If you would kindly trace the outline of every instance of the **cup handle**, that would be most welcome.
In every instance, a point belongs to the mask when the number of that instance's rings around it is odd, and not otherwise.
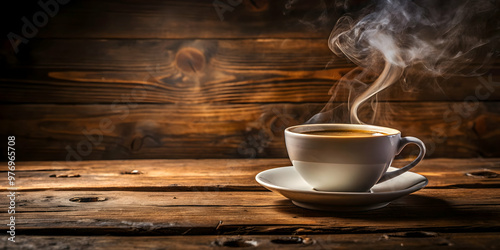
[[[377,183],[380,183],[388,180],[400,175],[409,170],[418,164],[424,157],[426,152],[426,148],[423,142],[419,139],[415,137],[407,136],[409,137],[403,137],[400,141],[397,154],[399,154],[405,146],[411,143],[415,144],[419,147],[420,151],[418,157],[409,164],[397,170],[391,172],[387,172],[381,177]]]

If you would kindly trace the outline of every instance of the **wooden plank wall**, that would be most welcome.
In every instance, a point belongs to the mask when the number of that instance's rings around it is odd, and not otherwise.
[[[7,38],[3,40],[0,55],[0,136],[16,135],[18,160],[67,160],[71,161],[105,159],[158,158],[261,158],[286,157],[283,138],[283,128],[304,122],[321,109],[330,98],[328,91],[341,77],[356,66],[345,59],[334,57],[327,47],[327,38],[341,12],[332,1],[251,0],[237,1],[154,0],[140,1],[93,0],[83,1],[73,0],[52,9],[53,14],[28,42],[20,44],[16,54]],[[428,157],[499,157],[500,121],[500,63],[496,63],[483,77],[426,79],[412,86],[397,85],[379,95],[381,118],[374,123],[399,128],[404,134],[421,137],[429,148]],[[11,14],[3,17],[2,34],[11,32],[22,35],[23,17],[31,18],[43,9],[38,4],[22,2],[3,10]],[[345,102],[349,96],[343,93],[337,101]],[[220,7],[218,15],[214,3]]]

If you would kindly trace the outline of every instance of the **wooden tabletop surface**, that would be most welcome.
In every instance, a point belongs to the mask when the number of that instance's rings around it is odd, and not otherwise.
[[[500,159],[426,159],[413,170],[427,177],[430,183],[422,190],[394,201],[384,208],[362,212],[319,212],[296,207],[287,199],[260,186],[254,179],[256,174],[266,169],[290,165],[289,159],[260,159],[256,160],[141,160],[62,162],[18,162],[16,166],[16,212],[15,216],[16,230],[15,243],[9,241],[5,229],[0,242],[1,249],[121,249],[133,247],[147,249],[206,249],[230,247],[295,248],[325,249],[336,248],[384,249],[397,247],[432,248],[490,249],[500,247]],[[2,221],[7,222],[10,216],[7,212],[8,200],[2,195]],[[2,192],[8,194],[7,176],[1,183]],[[395,167],[404,164],[401,160],[394,163]]]

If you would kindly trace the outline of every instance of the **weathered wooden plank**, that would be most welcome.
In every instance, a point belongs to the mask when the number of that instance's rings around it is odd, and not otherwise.
[[[256,40],[235,40],[231,41],[201,40],[113,40],[109,41],[85,40],[49,40],[33,41],[29,58],[33,61],[20,61],[18,65],[12,65],[18,69],[4,72],[0,85],[2,102],[67,103],[125,102],[130,101],[141,103],[231,103],[327,101],[329,97],[328,92],[335,79],[339,79],[341,73],[354,66],[344,61],[337,63],[338,69],[324,68],[333,55],[328,50],[326,42],[310,44],[308,39],[288,41],[267,39],[262,41]]]
[[[394,234],[395,233],[354,234],[301,235],[274,235],[270,236],[256,235],[232,236],[74,236],[70,238],[63,236],[43,236],[23,235],[16,237],[15,244],[7,241],[7,236],[0,237],[0,248],[7,249],[27,249],[31,248],[42,249],[125,249],[131,248],[136,249],[152,249],[157,248],[180,249],[213,249],[219,247],[253,247],[259,249],[349,249],[373,249],[374,247],[382,249],[390,249],[403,247],[411,249],[434,248],[446,247],[452,249],[493,249],[499,246],[498,233],[493,232],[479,233],[441,233],[418,231]]]
[[[0,70],[0,100],[4,103],[168,103],[182,104],[311,102],[324,103],[330,99],[329,90],[335,85],[339,90],[335,101],[345,102],[349,99],[348,82],[338,82],[340,78],[355,67],[344,58],[333,57],[324,39],[188,40],[72,40],[44,39],[31,41],[23,53],[6,55],[5,68]],[[471,101],[491,101],[500,100],[500,61],[482,77],[453,77],[446,79],[424,78],[418,81],[407,80],[410,84],[400,82],[378,95],[378,100],[385,101]]]
[[[16,186],[19,191],[52,190],[79,191],[87,191],[91,190],[100,191],[124,190],[133,191],[159,191],[163,192],[182,191],[265,191],[254,179],[256,174],[267,169],[292,165],[288,159],[255,159],[251,160],[229,159],[206,159],[204,160],[128,160],[106,161],[58,162],[18,162],[16,170]],[[488,159],[426,159],[413,170],[427,177],[429,181],[427,188],[459,188],[500,187],[500,159],[496,158]],[[403,160],[396,160],[392,166],[401,166],[407,161]],[[7,190],[6,182],[0,186],[0,190]]]
[[[89,1],[74,1],[60,6],[54,17],[49,18],[49,22],[38,30],[37,37],[66,38],[168,38],[172,39],[193,38],[240,38],[245,37],[262,38],[277,37],[284,38],[305,37],[327,37],[339,16],[340,9],[336,10],[333,0],[323,1],[316,0],[307,2],[282,0],[278,1],[257,0],[231,1],[199,1],[195,0],[183,1],[179,0],[161,1],[118,1],[108,0],[102,1],[93,0]],[[42,10],[35,1],[19,1],[7,4],[5,22],[11,31],[20,34],[23,23],[21,19],[24,15],[30,20],[34,13]]]
[[[281,158],[286,156],[283,138],[283,130],[289,126],[303,123],[322,108],[322,104],[210,105],[137,105],[131,102],[127,105],[110,104],[102,105],[0,105],[1,113],[0,136],[17,135],[18,160],[67,160],[71,161],[101,159],[188,158],[235,158],[252,157]],[[422,102],[412,103],[401,102],[397,103],[380,103],[378,115],[374,124],[389,126],[402,130],[404,135],[411,135],[421,138],[428,145],[428,157],[491,157],[500,156],[498,141],[499,137],[500,106],[498,102],[444,102]],[[369,122],[370,113],[363,109],[360,115],[362,121]]]
[[[360,233],[419,231],[452,232],[496,232],[500,227],[500,200],[498,188],[476,189],[424,189],[412,195],[404,197],[393,202],[385,208],[359,213],[330,213],[306,210],[295,206],[288,200],[272,192],[212,192],[208,191],[188,192],[140,192],[118,191],[20,191],[16,200],[16,231],[20,234],[78,234],[91,235],[114,234],[172,235],[201,234],[263,234]],[[82,199],[89,202],[73,202]]]

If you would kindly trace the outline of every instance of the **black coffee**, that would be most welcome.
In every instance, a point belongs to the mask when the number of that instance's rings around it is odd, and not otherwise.
[[[328,136],[341,137],[361,137],[380,136],[384,136],[388,135],[387,133],[379,132],[380,131],[361,130],[343,129],[345,130],[338,129],[337,130],[333,130],[313,131],[304,132],[301,134],[318,135]]]

